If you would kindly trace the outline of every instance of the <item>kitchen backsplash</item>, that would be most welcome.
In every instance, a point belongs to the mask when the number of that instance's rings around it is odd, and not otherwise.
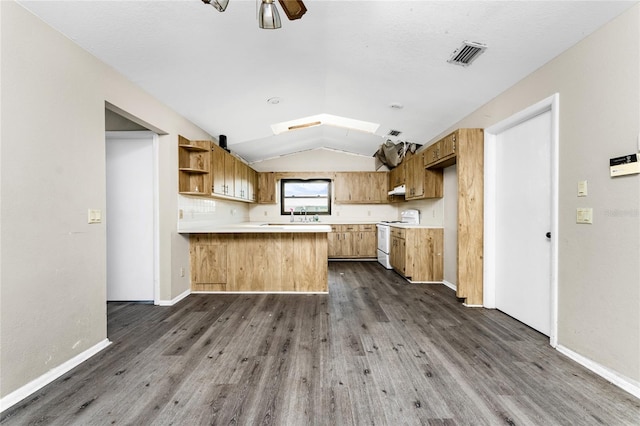
[[[236,202],[219,199],[193,197],[178,195],[178,223],[187,223],[191,224],[199,222],[224,225],[249,221],[249,203]]]

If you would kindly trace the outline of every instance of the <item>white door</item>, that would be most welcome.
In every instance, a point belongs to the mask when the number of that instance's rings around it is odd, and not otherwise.
[[[107,301],[154,301],[154,187],[153,136],[147,132],[144,138],[125,138],[109,131],[106,141],[106,171],[107,193],[106,223],[107,235]]]
[[[496,134],[496,150],[495,195],[496,199],[495,222],[495,269],[495,307],[546,335],[550,335],[551,327],[551,241],[547,234],[551,229],[551,112],[547,111]]]

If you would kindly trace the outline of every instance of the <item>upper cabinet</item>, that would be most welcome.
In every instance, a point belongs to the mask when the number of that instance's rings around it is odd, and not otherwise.
[[[211,187],[211,176],[210,171],[211,167],[209,154],[211,147],[211,141],[191,141],[179,135],[179,150],[178,154],[179,168],[179,193],[189,195],[209,196]]]
[[[258,198],[257,202],[261,204],[277,204],[276,193],[276,185],[277,181],[275,172],[258,172]]]
[[[424,161],[425,151],[414,155],[410,158],[404,160],[405,164],[406,189],[405,200],[412,200],[434,198],[442,198],[443,194],[443,175],[442,170],[431,170],[425,169]]]
[[[335,202],[345,204],[374,204],[387,203],[388,172],[336,172],[334,180],[334,184]]]
[[[230,154],[212,141],[191,141],[179,135],[179,193],[186,195],[212,196],[247,202],[256,202],[258,183],[257,172],[239,159]]]

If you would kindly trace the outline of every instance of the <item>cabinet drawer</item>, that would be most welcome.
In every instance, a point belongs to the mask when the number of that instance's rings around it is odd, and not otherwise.
[[[390,232],[391,236],[403,239],[405,239],[406,235],[406,229],[400,228],[391,227]]]

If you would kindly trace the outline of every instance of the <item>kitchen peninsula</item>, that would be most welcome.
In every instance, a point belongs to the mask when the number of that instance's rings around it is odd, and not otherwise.
[[[254,223],[242,223],[224,226],[198,226],[182,227],[179,232],[190,235],[190,251],[191,291],[196,292],[245,292],[326,293],[328,289],[328,275],[327,234],[332,231],[330,226],[310,223],[280,224]]]

